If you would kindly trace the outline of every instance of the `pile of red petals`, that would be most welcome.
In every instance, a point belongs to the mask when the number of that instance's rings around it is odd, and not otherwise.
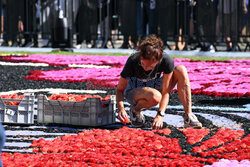
[[[33,141],[31,147],[33,147],[36,154],[26,154],[16,153],[12,154],[8,153],[2,153],[2,159],[5,166],[71,166],[203,166],[206,164],[212,164],[221,158],[241,160],[250,158],[249,151],[249,135],[244,138],[241,138],[243,134],[241,131],[227,130],[220,129],[214,136],[225,143],[218,142],[223,145],[212,150],[198,153],[199,156],[193,156],[189,154],[183,154],[182,149],[177,138],[170,138],[166,135],[162,136],[157,133],[161,133],[159,130],[153,131],[138,129],[131,129],[127,127],[124,127],[116,130],[99,130],[101,129],[86,130],[76,135],[68,135],[52,140],[47,140],[41,139]],[[213,145],[208,144],[215,141],[213,136],[211,138],[201,144],[202,148],[209,148],[218,146],[217,144]],[[164,129],[162,132],[171,133],[171,129]],[[214,157],[206,157],[210,155]]]
[[[214,136],[213,136],[209,139],[201,143],[202,144],[198,147],[194,147],[193,150],[193,152],[198,153],[196,152],[201,152],[210,148],[212,148],[232,141],[243,136],[244,135],[244,131],[243,130],[239,130],[223,129],[221,128],[216,132]]]
[[[250,151],[249,153],[250,145],[250,134],[248,134],[245,138],[241,139],[236,139],[233,141],[223,145],[217,148],[210,151],[204,152],[200,152],[199,155],[201,155],[203,157],[214,155],[215,155],[216,158],[220,158],[228,159],[226,158],[233,159],[238,159],[239,161],[247,159],[249,160],[250,156]]]
[[[193,144],[194,144],[201,141],[209,132],[209,129],[203,128],[199,129],[195,129],[190,127],[188,128],[181,129],[181,132],[186,136],[187,140],[188,143]]]
[[[172,131],[168,128],[163,128],[165,129],[161,129],[153,130],[154,133],[157,133],[165,135],[169,135],[171,132]]]

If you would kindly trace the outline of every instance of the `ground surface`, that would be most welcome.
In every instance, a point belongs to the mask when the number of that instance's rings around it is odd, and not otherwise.
[[[173,93],[170,98],[170,102],[164,119],[164,128],[168,128],[171,130],[171,134],[165,136],[172,138],[178,138],[184,154],[191,154],[197,157],[197,154],[192,153],[192,148],[211,138],[221,128],[228,128],[232,130],[244,130],[243,138],[249,135],[250,126],[249,122],[250,116],[250,101],[249,97],[242,97],[238,98],[232,97],[218,97],[199,95],[192,95],[193,107],[193,111],[202,123],[204,127],[211,130],[202,140],[202,141],[195,145],[191,145],[187,143],[187,140],[184,135],[180,130],[183,126],[183,117],[184,113],[179,100],[177,93]],[[12,91],[16,91],[16,93],[22,93],[31,89],[39,89],[39,91],[35,92],[36,95],[42,93],[48,95],[51,93],[46,88],[58,89],[56,88],[71,89],[69,93],[75,93],[79,90],[87,90],[87,82],[79,83],[58,82],[44,81],[39,81],[25,80],[24,77],[28,75],[30,70],[37,70],[60,69],[64,67],[39,67],[7,65],[9,66],[0,65],[0,85],[2,94],[11,92]],[[93,129],[93,127],[85,127],[50,125],[38,125],[24,126],[4,124],[7,138],[3,152],[16,152],[31,153],[32,149],[31,145],[32,141],[43,137],[48,140],[52,140],[56,138],[59,138],[67,134],[76,134],[87,129]],[[144,112],[149,123],[144,130],[149,130],[150,124],[156,113],[153,108]],[[101,129],[110,129],[108,130],[118,129],[124,126],[117,120],[116,124],[107,126],[97,127]],[[109,88],[95,93],[104,97],[108,94],[115,94],[115,88]],[[126,109],[130,106],[126,103]],[[128,125],[126,126],[130,127],[132,126]]]

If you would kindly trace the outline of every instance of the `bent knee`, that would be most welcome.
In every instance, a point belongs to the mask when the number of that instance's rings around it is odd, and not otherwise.
[[[160,92],[158,91],[156,92],[154,92],[154,93],[151,100],[152,105],[154,106],[159,104],[161,100],[162,96]]]
[[[151,88],[146,87],[146,88],[139,89],[135,92],[135,96],[134,98],[135,102],[136,102],[141,99],[146,100],[147,106],[154,106],[158,104],[161,100],[162,96],[160,92],[158,90]]]

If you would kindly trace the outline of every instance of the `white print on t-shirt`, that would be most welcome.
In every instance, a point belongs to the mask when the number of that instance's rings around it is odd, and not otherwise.
[[[128,87],[128,89],[131,89],[143,87],[149,87],[157,89],[161,89],[162,85],[162,80],[161,78],[153,79],[139,79],[134,77],[130,77],[132,78],[129,78]]]

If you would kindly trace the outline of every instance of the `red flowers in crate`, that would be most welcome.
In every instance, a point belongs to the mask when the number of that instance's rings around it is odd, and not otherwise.
[[[4,99],[23,99],[24,97],[24,95],[12,94],[10,95],[1,95],[1,98]],[[10,101],[4,101],[4,104],[7,105],[19,105],[20,102]]]
[[[47,98],[50,100],[54,100],[69,101],[83,102],[84,101],[88,98],[100,98],[101,101],[109,101],[110,99],[110,95],[105,96],[104,98],[99,95],[87,95],[89,94],[83,95],[66,94],[54,94]],[[24,97],[24,95],[13,94],[11,95],[1,95],[1,98],[6,99],[23,99]],[[5,105],[19,105],[20,102],[10,101],[4,101]]]
[[[99,95],[82,95],[66,94],[54,94],[49,97],[47,98],[50,100],[54,100],[67,101],[71,101],[82,102],[86,100],[88,98],[100,98],[101,101],[109,101],[110,99],[110,95],[107,95],[107,96],[103,98]]]

